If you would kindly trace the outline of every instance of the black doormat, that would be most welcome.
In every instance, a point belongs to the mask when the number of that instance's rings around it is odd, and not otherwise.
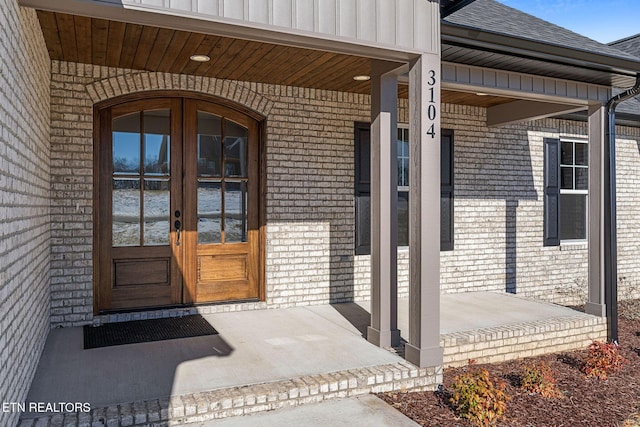
[[[132,321],[106,324],[97,327],[89,326],[84,326],[84,349],[88,349],[111,346],[193,337],[219,334],[201,315],[191,315],[189,316]]]

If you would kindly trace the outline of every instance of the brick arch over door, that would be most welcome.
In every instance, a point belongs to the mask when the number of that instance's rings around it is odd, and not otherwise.
[[[132,72],[132,73],[115,76],[93,82],[85,86],[87,92],[94,105],[110,99],[137,92],[160,91],[188,91],[208,95],[212,95],[236,103],[257,113],[263,117],[268,117],[274,102],[259,94],[242,84],[231,81],[212,78],[206,78],[195,76],[179,75],[156,72]]]

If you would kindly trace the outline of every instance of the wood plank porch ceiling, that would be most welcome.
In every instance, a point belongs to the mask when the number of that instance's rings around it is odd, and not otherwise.
[[[370,83],[353,81],[355,75],[370,75],[370,62],[368,58],[321,51],[176,30],[38,10],[37,14],[51,60],[85,63],[102,66],[193,75],[235,80],[314,88],[366,94],[370,94]],[[442,94],[442,102],[487,107],[513,101],[509,98],[471,94],[444,90]],[[192,54],[206,54],[212,59],[208,63],[199,63],[189,60]],[[408,98],[407,86],[400,84],[398,90],[400,98]]]

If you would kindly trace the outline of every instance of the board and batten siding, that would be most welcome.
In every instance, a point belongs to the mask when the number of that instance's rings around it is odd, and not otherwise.
[[[68,0],[20,0],[22,5],[53,11],[82,14],[98,18],[115,19],[179,29],[206,32],[233,31],[233,26],[237,27],[235,36],[242,38],[267,38],[287,44],[297,44],[296,35],[304,38],[309,47],[321,48],[324,42],[334,42],[385,49],[389,52],[398,51],[417,53],[440,53],[440,17],[439,2],[427,0],[88,0],[81,3]],[[225,28],[202,24],[208,22],[221,23]],[[243,32],[242,28],[253,30]]]

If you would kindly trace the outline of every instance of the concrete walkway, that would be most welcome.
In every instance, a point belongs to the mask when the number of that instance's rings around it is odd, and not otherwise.
[[[64,328],[51,331],[28,397],[29,401],[44,401],[89,402],[95,407],[250,384],[266,383],[304,376],[395,363],[404,360],[388,351],[369,344],[363,337],[369,318],[368,303],[344,304],[237,312],[205,315],[206,319],[219,331],[219,335],[83,350],[82,328]],[[441,334],[575,315],[574,310],[551,304],[530,301],[513,295],[489,293],[442,295]],[[399,300],[399,327],[403,333],[408,331],[407,300]]]
[[[387,406],[380,401],[352,397],[372,392],[405,389],[434,389],[442,379],[442,369],[417,369],[389,350],[379,348],[362,339],[370,318],[367,303],[344,304],[208,314],[203,316],[218,330],[219,335],[83,350],[82,328],[55,329],[51,331],[28,396],[28,402],[87,402],[95,409],[91,414],[78,414],[77,425],[115,418],[124,424],[169,419],[197,423],[213,418],[246,415],[219,425],[252,425],[241,423],[260,420],[258,425],[308,425],[294,420],[309,419],[316,425],[357,425],[358,419],[388,419],[379,411]],[[592,317],[564,307],[531,301],[508,294],[472,293],[442,296],[441,330],[446,353],[459,351],[461,363],[472,357],[481,361],[487,347],[474,356],[471,343],[481,344],[484,339],[491,340],[490,354],[497,354],[511,344],[510,354],[500,357],[520,357],[519,342],[533,330],[531,346],[549,352],[565,341],[564,335],[580,325],[583,334],[592,330]],[[408,331],[407,300],[400,300],[399,305],[399,326],[404,336]],[[55,421],[55,415],[44,421],[39,414],[23,414],[23,425],[29,427]],[[257,419],[255,412],[276,410]],[[555,341],[549,341],[548,336],[553,334]],[[362,425],[385,425],[366,422]],[[542,346],[544,340],[552,349]]]
[[[372,395],[364,395],[349,399],[340,399],[295,407],[285,408],[270,412],[259,413],[247,416],[208,421],[196,425],[202,427],[249,427],[253,426],[270,427],[297,426],[297,427],[312,426],[332,427],[336,426],[353,427],[415,427],[419,425],[383,401]]]
[[[82,328],[55,329],[50,332],[47,343],[28,396],[28,402],[87,402],[96,407],[219,389],[241,385],[267,383],[305,376],[401,362],[403,359],[362,339],[360,332],[331,306],[316,306],[205,315],[206,319],[217,329],[219,335],[135,344],[84,350]]]

